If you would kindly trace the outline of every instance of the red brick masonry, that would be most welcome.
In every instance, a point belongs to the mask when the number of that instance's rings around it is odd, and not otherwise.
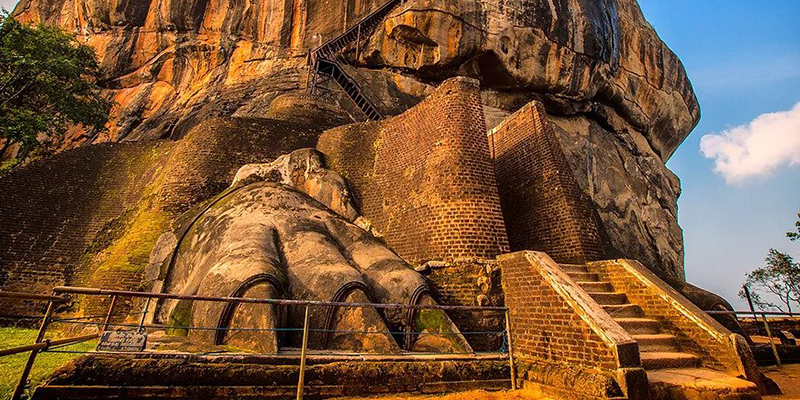
[[[595,397],[617,397],[638,386],[630,384],[632,379],[645,379],[639,358],[638,344],[620,327],[544,253],[526,251],[503,255],[498,258],[502,272],[502,286],[510,317],[512,344],[520,367],[519,376],[522,381],[537,385],[538,389],[546,388],[555,396],[559,390]]]
[[[598,221],[591,202],[578,185],[552,128],[545,118],[545,113],[541,103],[534,101],[523,107],[490,132],[489,141],[495,163],[498,187],[510,244],[512,251],[527,250],[544,251],[557,262],[578,264],[605,258]]]
[[[327,131],[319,140],[318,147],[327,156],[330,166],[348,178],[352,185],[363,214],[384,234],[388,244],[410,262],[467,257],[491,258],[508,251],[508,243],[498,195],[493,165],[485,135],[485,124],[477,80],[455,77],[446,81],[424,101],[399,116],[381,122],[352,125]]]

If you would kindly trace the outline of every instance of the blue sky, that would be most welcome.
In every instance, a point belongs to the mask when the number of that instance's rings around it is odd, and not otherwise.
[[[662,38],[683,61],[700,102],[702,113],[701,122],[668,162],[668,166],[681,178],[683,191],[679,204],[679,222],[684,230],[686,274],[688,281],[723,295],[739,309],[746,309],[745,303],[736,298],[736,294],[746,272],[761,265],[770,246],[798,257],[800,245],[789,242],[784,233],[792,228],[800,202],[800,166],[783,163],[769,174],[754,176],[739,182],[727,183],[723,176],[714,172],[714,160],[704,157],[700,147],[701,137],[748,123],[762,114],[790,110],[800,99],[800,0],[753,1],[749,0],[639,0],[644,14]],[[772,138],[772,143],[782,147],[784,139]],[[800,130],[794,130],[786,135],[800,136]]]
[[[800,99],[800,0],[751,1],[745,0],[640,0],[643,12],[662,38],[684,62],[702,107],[702,119],[697,127],[672,157],[668,165],[682,180],[683,193],[679,202],[679,221],[684,230],[687,278],[691,282],[723,295],[741,310],[746,305],[735,296],[746,272],[761,265],[768,249],[774,247],[798,257],[800,245],[789,242],[784,233],[792,227],[800,202],[800,166],[777,162],[770,173],[747,176],[748,166],[728,165],[733,169],[745,173],[745,178],[729,183],[723,175],[714,171],[715,161],[703,155],[700,144],[704,135],[723,132],[748,123],[763,114],[790,110]],[[767,145],[781,147],[792,138],[800,137],[800,130],[785,130],[783,135],[763,138]],[[0,0],[0,5],[11,10],[17,0]],[[776,158],[770,153],[765,153],[767,158]],[[758,136],[748,143],[758,142]]]

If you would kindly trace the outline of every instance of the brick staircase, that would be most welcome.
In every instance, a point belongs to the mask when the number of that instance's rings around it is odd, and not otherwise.
[[[363,91],[352,77],[342,68],[342,64],[349,64],[348,59],[343,55],[349,50],[353,50],[357,60],[363,44],[370,36],[389,13],[398,6],[402,4],[407,0],[390,0],[357,22],[343,33],[312,49],[309,54],[309,66],[313,69],[306,87],[311,94],[315,94],[324,88],[324,83],[332,80],[340,86],[345,93],[370,121],[382,119],[382,115],[372,102],[364,95]]]
[[[639,305],[631,303],[625,293],[616,291],[610,282],[601,281],[599,275],[590,271],[588,266],[580,265],[560,264],[563,270],[580,286],[621,326],[639,343],[640,357],[643,367],[647,370],[655,370],[667,368],[689,368],[698,367],[702,364],[700,358],[693,354],[682,351],[675,336],[671,334],[663,332],[658,321],[647,317]]]
[[[651,387],[651,398],[672,398],[676,391],[681,392],[687,389],[700,397],[683,394],[681,398],[761,399],[755,384],[712,369],[703,367],[703,358],[682,348],[680,341],[673,333],[667,332],[662,328],[664,324],[646,313],[642,305],[632,303],[626,293],[617,290],[612,283],[601,279],[601,275],[589,265],[559,264],[562,269],[572,280],[592,297],[612,319],[620,325],[638,343],[641,363],[647,374]],[[654,392],[653,385],[660,385],[664,389]],[[713,392],[719,392],[716,396],[708,394]]]

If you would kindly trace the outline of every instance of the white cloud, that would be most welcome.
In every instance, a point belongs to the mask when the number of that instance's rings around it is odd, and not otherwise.
[[[800,101],[791,110],[760,115],[748,124],[734,127],[717,134],[709,134],[702,136],[700,144],[701,150],[705,157],[715,159],[715,171],[721,174],[728,183],[741,183],[747,179],[767,175],[779,168],[788,165],[800,165]]]

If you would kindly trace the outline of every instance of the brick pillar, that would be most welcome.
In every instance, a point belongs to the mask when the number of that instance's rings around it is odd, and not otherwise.
[[[545,252],[559,263],[582,263],[605,258],[600,225],[591,201],[578,185],[552,127],[548,122],[542,104],[534,101],[514,113],[489,133],[489,142],[495,162],[495,168],[503,213],[512,251],[533,250]]]
[[[492,258],[509,250],[489,147],[485,137],[485,124],[478,82],[467,78],[454,78],[446,81],[421,103],[400,115],[383,121],[341,127],[325,132],[319,140],[318,147],[325,155],[331,167],[348,178],[363,214],[385,235],[386,242],[399,254],[410,262],[471,257]]]

